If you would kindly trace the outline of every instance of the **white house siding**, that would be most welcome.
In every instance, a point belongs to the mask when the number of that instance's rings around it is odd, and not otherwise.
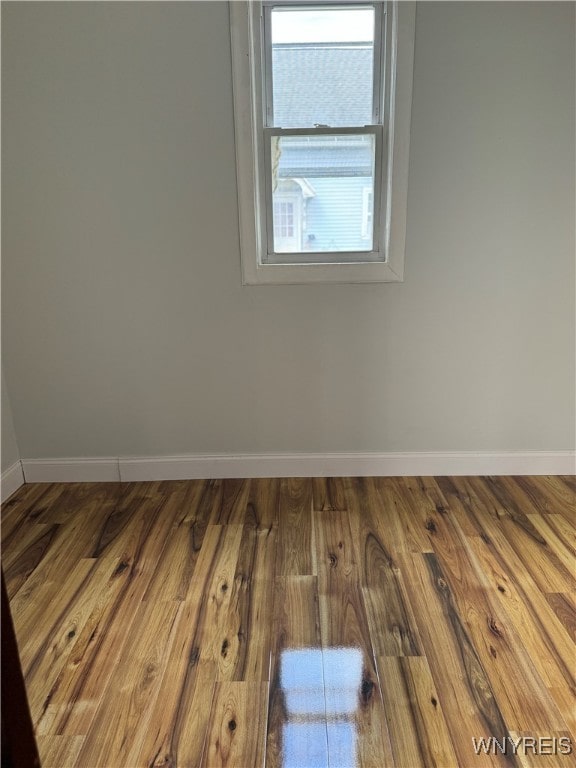
[[[372,180],[368,177],[344,177],[340,178],[306,178],[317,194],[307,201],[306,224],[304,235],[304,243],[309,235],[314,235],[314,250],[367,250],[367,240],[362,238],[363,188],[372,186]]]

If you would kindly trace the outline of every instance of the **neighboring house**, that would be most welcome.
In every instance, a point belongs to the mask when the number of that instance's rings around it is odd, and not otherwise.
[[[277,251],[321,250],[325,251],[370,250],[372,222],[372,150],[370,137],[347,136],[297,137],[282,138],[274,198],[274,232]],[[282,128],[303,127],[320,123],[332,127],[370,124],[372,44],[339,44],[314,43],[310,44],[281,44],[273,46],[274,93],[274,124]]]

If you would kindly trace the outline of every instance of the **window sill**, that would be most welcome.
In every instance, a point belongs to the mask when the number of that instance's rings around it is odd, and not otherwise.
[[[245,259],[243,274],[243,285],[301,284],[312,283],[363,283],[386,282],[403,282],[403,270],[394,271],[389,264],[380,262],[371,262],[328,264],[264,264],[251,266]]]

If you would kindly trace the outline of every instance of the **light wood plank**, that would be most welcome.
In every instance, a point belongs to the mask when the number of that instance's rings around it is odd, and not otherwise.
[[[279,548],[276,572],[279,576],[313,575],[311,541],[311,529],[312,487],[311,480],[303,478],[285,478],[280,481],[279,514],[279,533],[283,546]]]
[[[218,667],[218,680],[256,681],[268,681],[270,669],[270,633],[268,625],[273,609],[275,561],[276,553],[277,527],[274,523],[267,528],[252,524],[244,525],[234,579],[229,612],[222,632],[223,636]]]
[[[161,514],[162,501],[154,494],[144,503],[130,523],[122,529],[122,535],[115,535],[105,547],[101,556],[106,561],[115,563],[110,570],[110,580],[103,591],[111,598],[107,603],[98,603],[94,612],[89,619],[79,645],[82,654],[75,655],[72,666],[65,671],[63,679],[57,682],[57,687],[69,692],[67,701],[63,696],[57,696],[62,705],[52,728],[60,735],[86,735],[89,731],[103,691],[107,689],[108,684],[125,644],[154,570],[156,562],[161,558],[167,533],[173,526],[173,514]]]
[[[343,478],[330,478],[316,477],[312,479],[313,495],[313,509],[317,511],[329,511],[333,510],[342,511],[347,509],[347,504],[345,482]]]
[[[163,602],[159,604],[142,603],[131,627],[130,634],[107,685],[105,696],[99,706],[91,728],[85,739],[77,759],[77,764],[100,768],[109,768],[112,754],[117,765],[133,766],[140,747],[148,730],[150,717],[160,689],[159,682],[163,676],[181,614],[181,602]]]
[[[573,589],[573,576],[550,549],[543,538],[530,522],[525,515],[515,514],[513,509],[503,509],[500,499],[489,500],[489,491],[479,478],[466,478],[461,481],[465,487],[470,487],[473,491],[479,491],[479,496],[472,497],[472,503],[468,510],[469,514],[482,520],[480,526],[483,530],[483,535],[501,549],[512,549],[515,555],[514,559],[519,561],[523,570],[529,574],[542,592],[569,591]],[[494,509],[500,510],[497,515]]]
[[[323,670],[325,689],[326,713],[328,720],[328,756],[334,753],[345,760],[351,748],[348,742],[354,737],[354,754],[359,766],[377,768],[383,764],[393,764],[392,750],[384,713],[383,700],[375,664],[374,654],[360,581],[360,570],[356,554],[358,547],[353,546],[349,515],[345,512],[313,512],[317,556],[321,637],[323,652]],[[330,716],[343,711],[343,724],[330,726]],[[353,698],[350,687],[356,685],[354,706],[341,704]],[[340,743],[342,730],[348,735],[345,744]]]
[[[148,602],[179,601],[184,600],[189,590],[192,577],[201,549],[209,517],[206,507],[199,509],[200,495],[195,493],[193,499],[198,506],[196,508],[189,506],[190,502],[182,492],[176,492],[167,498],[162,514],[173,516],[173,525],[167,534],[162,556],[157,562],[143,599]]]
[[[520,476],[513,479],[530,498],[542,514],[554,513],[563,515],[569,523],[574,524],[574,511],[576,507],[576,493],[569,483],[558,477],[540,476],[536,478],[527,476]]]
[[[575,523],[576,483],[572,477],[313,478],[23,485],[2,509],[3,564],[9,575],[11,602],[37,737],[46,764],[62,767],[163,768],[233,765],[238,768],[327,766],[529,768],[567,766],[567,757],[526,752],[475,755],[473,738],[571,738],[576,745],[576,682]]]
[[[427,553],[420,555],[402,555],[402,562],[412,603],[419,620],[419,627],[426,655],[438,695],[438,700],[443,710],[459,765],[466,766],[474,764],[472,738],[478,736],[507,733],[508,729],[500,710],[492,687],[462,620],[456,609],[448,586],[444,580],[436,577],[436,555]],[[477,762],[479,768],[516,764],[496,755],[482,755]]]
[[[207,768],[236,768],[241,765],[250,766],[263,766],[264,756],[264,744],[267,703],[267,685],[263,683],[223,681],[216,683],[210,716],[210,725],[205,744],[204,756],[201,765]]]
[[[229,608],[231,591],[242,533],[242,525],[227,526],[208,525],[187,596],[182,605],[182,614],[155,705],[150,715],[151,726],[145,735],[135,760],[136,764],[150,766],[187,765],[199,765],[202,757],[205,736],[209,723],[209,708],[205,702],[211,701],[222,647],[222,628],[226,626],[226,619]]]
[[[54,539],[58,536],[60,528],[58,524],[48,525],[32,523],[27,525],[25,529],[20,531],[18,550],[9,550],[3,561],[3,566],[5,575],[8,597],[12,599],[44,558]]]
[[[573,642],[576,643],[576,593],[552,593],[544,596],[552,608],[556,616],[563,625],[572,639]]]
[[[277,577],[275,584],[274,604],[271,624],[274,628],[271,640],[271,664],[266,751],[266,768],[280,768],[287,762],[297,765],[296,755],[290,751],[291,739],[297,725],[290,722],[293,718],[287,704],[287,694],[283,677],[283,664],[287,653],[297,660],[299,652],[316,651],[320,648],[320,632],[317,578],[313,576]],[[327,760],[327,734],[325,722],[315,723],[312,730],[317,737],[320,732],[321,746],[307,738],[300,741],[300,756],[302,767],[313,764],[313,758],[318,756],[318,750]],[[299,692],[301,710],[318,713],[319,691],[312,685],[302,686]],[[322,676],[321,665],[313,653],[312,660],[318,678]],[[320,696],[323,706],[323,690]],[[325,706],[323,713],[325,719]]]
[[[221,481],[222,487],[219,505],[215,508],[212,516],[210,522],[214,524],[243,524],[249,496],[251,481],[244,479],[226,479]]]
[[[65,494],[67,485],[54,483],[55,484],[25,484],[3,504],[1,516],[2,522],[1,530],[2,546],[4,550],[19,549],[21,530],[34,523],[38,523],[44,512],[61,497]]]
[[[390,656],[415,656],[422,655],[421,642],[414,613],[408,595],[400,568],[375,534],[368,534],[365,541],[363,560],[365,567],[365,579],[367,586],[363,588],[368,620],[376,654]]]
[[[65,736],[38,736],[37,740],[42,768],[71,768],[77,765],[77,761],[78,755],[82,747],[85,737],[81,736],[75,736],[71,737]]]
[[[545,516],[537,515],[527,515],[529,520],[553,553],[558,562],[562,563],[569,577],[572,576],[572,588],[576,591],[575,551],[573,543],[563,536],[562,530],[566,524],[562,517],[558,515],[550,514]],[[558,520],[564,521],[558,525]]]
[[[388,656],[378,656],[377,661],[387,720],[397,768],[444,768],[457,765],[457,760],[436,689],[426,659],[422,657],[396,658]]]

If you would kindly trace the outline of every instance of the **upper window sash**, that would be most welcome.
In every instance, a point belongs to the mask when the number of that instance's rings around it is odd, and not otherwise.
[[[272,17],[273,10],[280,8],[311,10],[318,8],[323,10],[368,9],[374,10],[372,83],[372,117],[371,122],[361,124],[361,128],[367,125],[380,125],[384,123],[385,112],[386,54],[387,23],[386,4],[384,0],[374,0],[370,3],[363,0],[346,0],[346,2],[336,3],[332,0],[262,0],[261,28],[263,83],[263,126],[283,128],[274,124],[274,107]],[[342,126],[323,125],[322,127],[333,128]],[[298,127],[315,127],[315,123],[309,126],[303,125]]]

